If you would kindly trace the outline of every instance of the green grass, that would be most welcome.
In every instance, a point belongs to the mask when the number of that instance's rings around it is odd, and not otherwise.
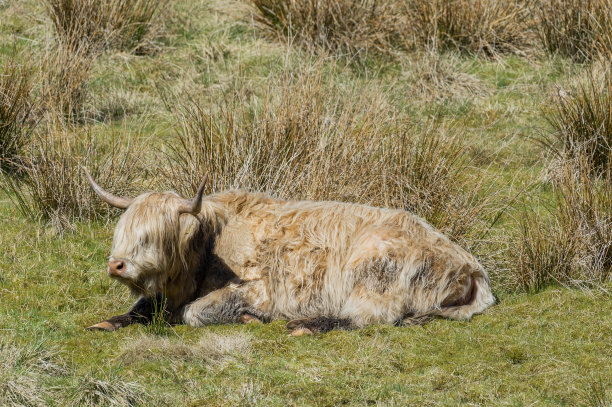
[[[77,223],[74,232],[59,233],[43,221],[24,218],[4,192],[0,197],[0,371],[0,405],[8,403],[6,385],[32,395],[21,404],[80,405],[86,404],[207,406],[212,405],[407,405],[596,406],[612,403],[612,287],[609,283],[587,290],[552,287],[534,295],[513,290],[507,279],[514,260],[507,257],[516,225],[516,205],[509,208],[476,253],[486,258],[499,304],[469,322],[436,320],[422,327],[373,326],[360,330],[296,338],[287,336],[283,320],[264,325],[224,325],[196,329],[184,326],[134,326],[112,333],[86,332],[85,327],[127,310],[133,302],[125,287],[111,281],[104,272],[115,222]],[[327,87],[360,91],[379,91],[394,108],[417,126],[435,118],[461,136],[470,149],[475,170],[487,176],[487,182],[506,203],[520,195],[529,205],[553,200],[550,185],[541,179],[547,164],[543,150],[531,139],[549,130],[541,109],[561,85],[584,68],[563,58],[506,56],[499,60],[448,53],[436,56],[408,55],[398,61],[381,63],[371,59],[358,68],[331,58],[319,59],[294,47],[265,40],[252,26],[240,22],[239,13],[218,0],[170,3],[158,53],[141,57],[119,52],[100,56],[88,84],[91,108],[102,113],[92,125],[103,134],[133,134],[147,143],[152,156],[175,136],[176,121],[164,107],[163,95],[185,92],[206,103],[243,93],[256,103],[266,85],[279,78],[317,66]],[[0,64],[14,49],[40,53],[49,24],[39,3],[32,1],[0,2]],[[153,179],[162,162],[151,160],[148,170]],[[155,178],[142,190],[160,184]]]
[[[548,289],[538,294],[499,293],[499,304],[469,322],[438,320],[422,327],[373,326],[361,330],[298,338],[288,337],[282,320],[264,325],[237,325],[215,326],[198,329],[180,326],[165,330],[163,336],[154,336],[148,326],[133,326],[114,333],[88,332],[85,327],[114,314],[123,312],[131,305],[126,289],[110,281],[104,270],[113,224],[78,225],[76,233],[57,236],[43,225],[24,220],[4,198],[0,211],[1,245],[0,266],[3,271],[0,280],[0,338],[21,347],[40,342],[45,348],[54,350],[52,361],[66,367],[62,373],[43,374],[43,396],[51,405],[63,405],[83,384],[77,380],[86,375],[99,380],[135,383],[143,388],[151,404],[192,405],[360,405],[381,403],[385,405],[456,405],[462,403],[481,405],[579,405],[587,403],[592,384],[602,380],[608,390],[612,373],[612,300],[603,290]],[[210,342],[212,333],[218,346],[202,350],[197,346],[200,340]],[[183,347],[183,351],[176,353],[171,349]]]

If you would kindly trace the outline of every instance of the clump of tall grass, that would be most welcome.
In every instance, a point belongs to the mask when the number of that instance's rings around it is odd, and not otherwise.
[[[597,173],[593,168],[593,161],[588,155],[584,154],[569,161],[564,167],[560,182],[557,187],[559,191],[559,218],[564,226],[578,234],[579,248],[579,257],[575,260],[579,269],[586,278],[598,281],[607,281],[612,274],[612,156],[609,156],[605,169],[600,169]]]
[[[516,260],[513,270],[514,285],[530,291],[538,291],[550,285],[558,283],[565,284],[573,279],[575,270],[574,263],[578,243],[572,230],[566,229],[557,218],[548,213],[543,216],[532,208],[524,207],[519,215],[518,224],[518,239],[513,251],[513,256]]]
[[[405,29],[410,29],[417,46],[439,51],[454,49],[464,52],[477,54],[494,55],[502,53],[512,53],[524,50],[531,40],[530,26],[530,10],[527,2],[516,0],[507,1],[501,0],[409,0],[405,5],[410,26]]]
[[[289,42],[294,41],[307,50],[342,56],[356,60],[361,60],[368,56],[390,56],[400,47],[404,45],[405,24],[398,1],[392,0],[331,0],[327,1],[307,0],[245,0],[253,9],[252,18],[271,36],[282,41]]]
[[[32,130],[31,115],[34,106],[31,95],[34,82],[34,74],[33,70],[18,63],[16,59],[10,58],[4,65],[0,73],[0,170],[9,170],[14,168],[19,152],[28,141]]]
[[[120,359],[126,364],[132,364],[162,359],[176,363],[189,361],[201,364],[221,364],[226,361],[246,356],[250,353],[253,339],[250,335],[238,332],[227,335],[204,332],[198,342],[190,343],[182,339],[177,340],[173,338],[145,335],[125,344]]]
[[[554,205],[543,209],[538,213],[533,210],[524,210],[521,216],[518,242],[514,246],[514,253],[517,263],[514,269],[517,284],[525,289],[536,291],[548,285],[555,284],[571,286],[591,285],[608,281],[612,275],[612,159],[604,171],[595,172],[593,168],[593,161],[584,152],[581,156],[561,161],[562,166],[553,185],[554,193]]]
[[[596,66],[583,78],[567,91],[560,91],[555,100],[545,112],[547,119],[553,130],[553,139],[544,141],[561,156],[576,157],[588,157],[592,162],[594,171],[602,171],[607,168],[612,150],[612,66],[611,62],[605,62],[602,67]]]
[[[552,137],[543,138],[542,142],[553,154],[554,160],[549,172],[554,197],[553,204],[538,211],[525,211],[519,224],[519,241],[514,247],[517,260],[516,273],[518,285],[530,290],[538,290],[549,284],[575,285],[592,284],[609,280],[612,269],[612,99],[609,94],[612,88],[611,64],[605,63],[602,71],[598,64],[584,77],[567,91],[560,91],[555,99],[544,112],[553,130]]]
[[[494,55],[524,51],[533,42],[531,10],[527,2],[516,0],[508,1],[496,0],[412,0],[405,2],[394,0],[377,1],[363,0],[335,0],[323,2],[312,0],[244,0],[253,6],[253,19],[274,37],[286,40],[294,40],[305,48],[312,51],[321,51],[358,58],[368,55],[395,56],[398,52],[412,48],[440,51],[454,49],[468,53]]]
[[[58,119],[72,121],[81,121],[88,116],[85,107],[89,97],[88,86],[95,59],[86,45],[67,45],[63,43],[56,43],[48,42],[41,57],[40,77],[40,84],[41,104],[45,113],[50,115],[49,119],[54,120]]]
[[[421,124],[410,122],[388,103],[380,92],[358,90],[346,93],[327,87],[317,73],[286,77],[270,84],[261,97],[254,100],[240,94],[210,107],[193,98],[177,97],[167,104],[177,118],[177,136],[166,144],[169,163],[165,171],[169,186],[186,196],[192,195],[200,181],[206,176],[208,192],[240,187],[258,191],[266,191],[283,198],[321,200],[336,200],[407,209],[425,218],[457,240],[481,230],[483,219],[491,214],[492,198],[485,193],[482,178],[475,176],[469,156],[458,135],[451,136],[449,129],[435,122]]]
[[[148,35],[155,29],[154,18],[159,8],[167,2],[164,0],[46,0],[47,9],[55,30],[55,41],[48,41],[42,57],[42,95],[50,110],[60,112],[65,118],[82,121],[87,116],[84,110],[88,97],[87,84],[97,57],[104,51],[111,48],[142,53],[150,48],[151,43],[147,41]]]
[[[147,329],[150,334],[159,336],[163,336],[167,334],[170,327],[168,320],[169,313],[167,309],[167,298],[163,295],[159,295],[152,300],[153,310],[151,319],[147,325]]]
[[[155,30],[154,18],[158,10],[165,4],[167,0],[46,0],[47,8],[58,38],[60,42],[79,48],[86,48],[89,53],[95,53],[102,49],[111,48],[139,52],[145,51],[147,46],[147,35]]]
[[[590,60],[600,54],[612,56],[612,0],[551,0],[534,2],[537,13],[539,38],[544,48],[552,54],[560,54],[580,62]]]
[[[146,405],[150,400],[143,387],[136,383],[128,381],[117,376],[116,374],[111,372],[103,374],[103,378],[99,378],[91,374],[82,375],[76,379],[72,387],[73,395],[70,406],[125,406]]]
[[[52,353],[44,349],[41,344],[33,344],[25,346],[17,345],[2,339],[0,343],[0,403],[4,406],[47,406],[46,400],[47,392],[42,385],[42,380],[45,376],[49,377],[66,373],[63,367],[54,362]]]
[[[107,188],[120,195],[130,195],[140,168],[138,148],[132,142],[120,141],[113,137],[98,135],[88,128],[81,128],[78,134],[69,127],[60,127],[52,123],[46,131],[36,134],[24,153],[20,162],[19,171],[24,175],[19,179],[5,177],[5,184],[3,188],[7,190],[21,212],[30,218],[46,220],[59,230],[70,229],[76,220],[86,220],[105,219],[113,213],[113,209],[99,199],[90,187],[81,167],[86,166],[94,177]]]

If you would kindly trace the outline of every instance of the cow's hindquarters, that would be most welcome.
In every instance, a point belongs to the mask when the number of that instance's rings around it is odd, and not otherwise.
[[[492,293],[488,277],[481,271],[477,271],[470,276],[469,288],[462,297],[453,302],[447,304],[443,304],[441,308],[435,311],[435,315],[457,320],[467,320],[476,314],[482,313],[486,308],[495,303],[495,298]]]
[[[356,326],[364,326],[374,323],[396,323],[405,320],[422,321],[434,316],[463,320],[469,319],[475,314],[482,312],[495,301],[490,288],[488,277],[482,266],[467,253],[450,241],[442,241],[448,246],[438,245],[417,246],[410,244],[388,246],[369,259],[365,259],[350,272],[344,275],[354,275],[355,284],[339,316],[343,318],[350,318]]]

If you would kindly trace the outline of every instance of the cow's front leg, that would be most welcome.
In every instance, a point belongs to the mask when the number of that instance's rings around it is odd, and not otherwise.
[[[89,327],[86,329],[91,330],[114,331],[132,324],[139,323],[145,324],[151,321],[154,312],[156,308],[155,304],[156,300],[158,306],[164,299],[159,295],[156,299],[143,297],[138,300],[127,313],[120,315],[114,316],[109,319]]]
[[[200,298],[185,306],[182,314],[183,322],[189,325],[197,327],[212,324],[241,322],[246,323],[262,321],[267,319],[266,305],[265,293],[261,286],[261,282],[254,281],[237,284],[231,283],[227,286],[212,292]]]

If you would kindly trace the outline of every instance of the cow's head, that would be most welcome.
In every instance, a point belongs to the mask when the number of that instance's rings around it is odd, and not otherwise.
[[[201,210],[203,193],[205,182],[201,184],[193,200],[184,199],[174,193],[146,193],[134,198],[127,198],[116,196],[102,189],[93,179],[88,171],[84,169],[90,184],[94,191],[106,202],[112,206],[126,210],[121,216],[115,229],[111,254],[108,265],[108,274],[128,286],[134,293],[155,295],[177,271],[185,261],[182,255],[182,238],[197,222],[195,218],[181,222],[181,214],[197,215]]]

